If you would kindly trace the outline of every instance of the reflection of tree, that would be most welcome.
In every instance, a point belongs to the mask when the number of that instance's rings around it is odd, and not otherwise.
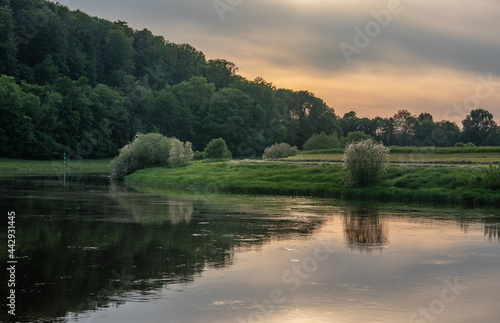
[[[376,210],[361,208],[347,211],[344,217],[344,230],[346,242],[352,250],[365,251],[370,252],[374,249],[379,248],[379,249],[387,243],[387,228],[379,216]]]
[[[110,190],[110,193],[114,201],[126,212],[120,217],[115,220],[119,222],[132,222],[144,224],[161,224],[169,221],[173,226],[183,222],[190,223],[193,211],[193,204],[191,200],[178,198],[175,199],[164,196],[157,196],[155,201],[155,195],[147,195],[134,192],[126,192],[122,186],[113,183]]]
[[[255,210],[237,205],[220,205],[182,198],[136,192],[115,184],[107,191],[108,180],[104,180],[63,187],[57,183],[40,181],[35,190],[25,191],[23,187],[13,187],[20,196],[14,210],[20,214],[44,214],[52,216],[50,222],[44,217],[33,216],[17,224],[22,228],[16,236],[22,243],[16,251],[16,256],[24,260],[19,262],[16,273],[22,278],[17,285],[17,289],[28,291],[18,295],[19,321],[56,321],[55,317],[63,317],[69,312],[74,312],[106,306],[126,292],[159,290],[171,282],[189,282],[207,268],[221,268],[232,264],[236,247],[251,248],[267,243],[272,239],[285,239],[292,234],[298,235],[309,233],[317,227],[322,220],[306,217],[268,217],[268,210]],[[5,293],[6,284],[0,290]]]
[[[484,229],[484,235],[488,237],[491,240],[497,238],[499,241],[500,239],[500,224],[485,224]]]

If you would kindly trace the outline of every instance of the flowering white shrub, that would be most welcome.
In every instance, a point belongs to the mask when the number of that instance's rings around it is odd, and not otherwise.
[[[343,176],[344,184],[351,187],[364,186],[372,184],[380,181],[386,170],[388,160],[388,156],[390,149],[380,144],[375,143],[370,139],[350,144],[346,148],[344,153]]]
[[[168,161],[170,165],[181,166],[187,165],[193,158],[194,155],[191,142],[187,142],[183,144],[179,139],[173,138],[172,141],[172,146],[170,150],[169,157]]]
[[[132,142],[126,145],[120,150],[120,154],[111,161],[111,177],[115,179],[119,179],[140,169],[155,167],[167,166],[171,164],[176,165],[185,165],[194,158],[190,142],[184,144],[177,139],[166,137],[158,133],[141,134],[137,133]]]
[[[286,143],[282,143],[278,144],[275,144],[270,147],[266,148],[264,151],[263,157],[264,159],[285,158],[290,156],[294,156],[300,153],[300,152],[297,147],[293,146],[293,147]]]

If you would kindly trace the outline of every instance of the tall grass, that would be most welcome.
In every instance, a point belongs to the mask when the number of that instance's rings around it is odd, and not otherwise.
[[[258,194],[315,196],[354,200],[369,200],[385,202],[416,203],[436,205],[460,205],[470,207],[485,206],[500,207],[500,193],[496,188],[500,181],[490,173],[500,174],[498,168],[493,169],[472,170],[420,167],[408,168],[389,167],[381,183],[365,187],[351,188],[342,185],[342,166],[324,166],[306,167],[282,164],[239,164],[222,162],[214,163],[195,162],[183,168],[155,168],[140,170],[126,177],[127,181],[135,185],[148,185],[172,188],[192,188],[207,192],[224,192]],[[469,174],[483,178],[488,175],[492,180],[491,184],[483,180],[475,182],[472,186],[461,180],[464,173]]]
[[[500,147],[410,147],[390,146],[391,154],[403,153],[412,154],[410,153],[421,154],[431,153],[438,154],[448,154],[471,153],[500,153]],[[305,155],[324,154],[336,154],[343,153],[345,149],[324,149],[322,150],[314,150],[304,151],[301,153]]]

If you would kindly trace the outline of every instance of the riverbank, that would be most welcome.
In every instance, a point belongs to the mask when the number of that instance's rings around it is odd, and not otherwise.
[[[500,207],[500,170],[497,166],[480,169],[421,167],[389,167],[383,181],[379,184],[362,188],[346,188],[342,182],[342,167],[337,165],[307,167],[279,163],[203,162],[194,162],[187,166],[180,168],[155,168],[140,170],[126,177],[127,184],[153,186],[169,188],[194,189],[210,192],[222,192],[251,194],[292,195],[326,197],[350,200],[368,200],[384,202],[413,203],[436,205],[459,205],[467,207]]]
[[[93,160],[66,160],[66,164],[63,160],[28,160],[4,158],[0,158],[0,173],[27,172],[60,172],[64,171],[73,172],[86,172],[93,173],[97,172],[101,173],[109,173],[111,168],[111,159]]]

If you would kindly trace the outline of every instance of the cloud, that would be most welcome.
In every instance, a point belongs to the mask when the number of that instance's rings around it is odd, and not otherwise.
[[[234,0],[219,0],[232,5],[233,10],[224,12],[222,21],[214,6],[214,0],[189,0],[175,1],[153,0],[72,0],[66,5],[107,19],[128,21],[130,26],[137,29],[147,28],[173,42],[188,43],[205,53],[208,58],[224,58],[234,62],[239,68],[242,75],[251,79],[259,75],[281,87],[311,90],[340,111],[348,109],[360,109],[371,115],[373,111],[381,111],[385,115],[404,104],[422,109],[444,113],[454,101],[460,101],[468,91],[473,91],[479,75],[500,75],[500,38],[496,35],[500,29],[500,3],[494,0],[418,0],[400,0],[400,13],[392,14],[390,23],[370,39],[370,44],[352,56],[352,62],[348,64],[340,47],[342,42],[354,45],[355,27],[363,30],[367,24],[375,20],[372,13],[388,9],[389,4],[397,0]],[[488,102],[483,102],[488,107],[498,109]],[[368,96],[370,101],[359,99]]]

